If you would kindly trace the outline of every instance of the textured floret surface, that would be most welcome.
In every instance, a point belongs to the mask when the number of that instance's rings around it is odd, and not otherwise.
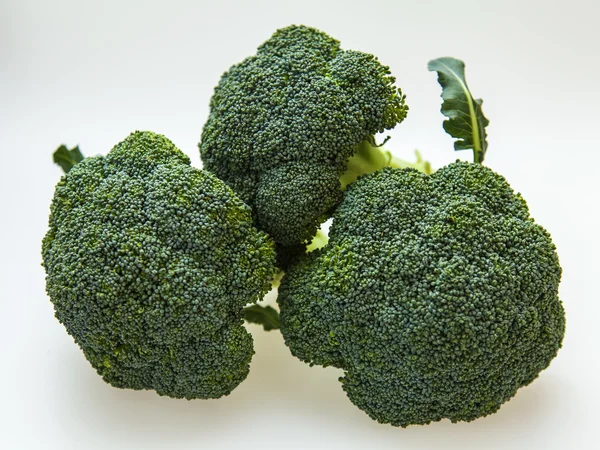
[[[203,129],[200,146],[204,167],[226,182],[252,207],[257,225],[269,233],[278,243],[289,246],[310,241],[320,223],[327,218],[331,209],[341,200],[340,177],[347,161],[357,150],[359,143],[376,133],[391,128],[404,119],[407,110],[402,93],[394,85],[395,80],[387,66],[383,66],[373,55],[350,50],[341,50],[338,41],[315,29],[303,26],[292,26],[278,31],[258,49],[257,54],[230,68],[222,77],[211,100],[209,117]]]
[[[243,326],[242,309],[246,304],[257,301],[269,290],[274,268],[274,244],[266,235],[253,227],[250,210],[224,183],[211,174],[192,168],[189,159],[163,136],[147,132],[135,132],[112,149],[107,156],[88,157],[72,168],[57,185],[51,207],[48,232],[43,241],[43,263],[47,273],[47,292],[54,306],[56,316],[81,348],[94,369],[110,384],[120,388],[155,389],[159,394],[180,398],[216,398],[228,394],[247,376],[253,351],[252,338]]]
[[[328,246],[304,256],[288,270],[279,289],[282,333],[293,354],[305,362],[345,369],[342,385],[351,401],[377,421],[402,426],[441,420],[469,421],[495,412],[522,387],[532,382],[557,354],[562,342],[565,326],[564,310],[557,291],[562,273],[554,245],[548,233],[531,218],[526,203],[519,194],[515,194],[504,178],[482,165],[456,162],[429,176],[410,169],[387,169],[364,176],[348,188],[345,198],[334,216]]]

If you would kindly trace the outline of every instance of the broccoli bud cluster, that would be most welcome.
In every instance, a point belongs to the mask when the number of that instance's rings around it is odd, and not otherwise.
[[[480,164],[456,162],[428,176],[411,169],[387,169],[364,176],[350,186],[333,219],[329,243],[323,248],[303,256],[286,274],[279,289],[281,331],[292,353],[305,362],[345,369],[342,385],[351,401],[377,421],[402,426],[427,423],[445,418],[455,421],[468,421],[493,413],[521,387],[531,383],[556,355],[562,343],[565,326],[564,310],[557,293],[562,271],[549,233],[531,219],[524,199],[513,191],[504,178]]]
[[[275,272],[275,245],[266,234],[253,228],[250,210],[224,183],[211,174],[190,167],[188,158],[163,136],[147,132],[136,132],[112,149],[107,156],[88,157],[73,167],[57,185],[51,208],[48,231],[43,241],[43,255],[48,294],[55,308],[56,316],[83,351],[89,361],[106,382],[120,388],[153,389],[162,395],[181,398],[216,398],[228,394],[247,376],[253,351],[252,337],[243,326],[243,307],[260,299],[270,288],[270,281]]]
[[[230,68],[222,77],[210,102],[210,114],[202,133],[200,148],[204,168],[214,173],[236,191],[252,207],[256,225],[270,234],[279,245],[290,246],[310,242],[320,224],[341,199],[340,179],[351,156],[357,152],[359,144],[376,133],[392,128],[405,118],[407,111],[403,93],[394,85],[395,79],[387,68],[372,55],[340,48],[339,42],[321,31],[303,26],[292,26],[279,30],[257,50],[257,54]]]

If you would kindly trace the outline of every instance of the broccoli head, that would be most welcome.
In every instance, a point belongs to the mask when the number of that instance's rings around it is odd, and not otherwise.
[[[47,292],[54,306],[56,316],[82,350],[89,362],[105,381],[116,387],[136,389],[155,389],[159,394],[179,398],[216,398],[228,394],[247,376],[253,351],[252,338],[243,326],[243,307],[261,298],[270,289],[270,281],[275,272],[275,246],[267,235],[253,227],[250,209],[221,181],[211,174],[192,168],[189,159],[165,137],[148,132],[135,132],[112,149],[107,156],[88,157],[75,165],[57,185],[51,207],[48,231],[43,241],[43,264],[46,270]]]
[[[564,310],[557,293],[562,270],[550,235],[529,216],[528,207],[520,194],[515,194],[504,178],[480,164],[455,162],[429,176],[410,169],[387,169],[361,177],[349,187],[334,217],[327,246],[303,256],[286,273],[279,289],[281,331],[293,355],[306,362],[345,369],[342,385],[350,400],[377,421],[403,427],[412,424],[424,424],[446,418],[454,421],[469,421],[493,413],[521,387],[531,383],[558,353],[565,330]]]
[[[303,26],[291,26],[280,30],[257,49],[257,54],[230,68],[222,77],[210,102],[210,114],[202,132],[200,150],[204,168],[214,173],[236,191],[252,208],[256,225],[270,234],[278,244],[292,247],[310,241],[321,222],[328,217],[341,198],[340,178],[346,169],[348,161],[359,149],[361,142],[373,142],[373,134],[392,128],[406,117],[407,109],[402,92],[394,85],[395,79],[387,68],[372,55],[350,50],[341,50],[338,41],[315,29]]]

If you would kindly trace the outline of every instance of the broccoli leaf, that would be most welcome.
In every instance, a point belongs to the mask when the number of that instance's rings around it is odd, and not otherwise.
[[[279,312],[269,305],[264,307],[256,304],[245,308],[244,311],[244,319],[250,323],[262,325],[265,331],[269,331],[280,328]]]
[[[53,161],[62,168],[65,173],[68,173],[72,167],[84,159],[84,157],[80,150],[78,146],[75,147],[70,150],[64,145],[62,145],[53,153]]]
[[[479,163],[483,162],[487,148],[485,127],[490,123],[483,114],[481,106],[483,101],[479,99],[474,99],[465,80],[465,65],[463,61],[448,57],[443,57],[428,62],[428,70],[438,72],[438,80],[443,89],[442,94],[443,101],[441,111],[449,119],[444,121],[443,126],[446,132],[458,140],[454,143],[455,150],[473,149],[474,154],[474,162]]]

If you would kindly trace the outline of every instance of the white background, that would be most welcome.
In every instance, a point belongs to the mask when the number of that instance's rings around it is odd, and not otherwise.
[[[0,0],[0,147],[1,151],[0,290],[0,449],[206,448],[484,449],[599,449],[597,427],[599,416],[599,288],[598,197],[600,102],[600,7],[598,1],[398,1],[186,1],[58,1]],[[474,94],[485,99],[484,112],[490,120],[487,164],[502,174],[527,199],[534,218],[554,235],[564,272],[560,292],[568,315],[565,343],[556,360],[532,385],[523,389],[496,414],[469,424],[444,421],[423,427],[398,428],[376,424],[347,400],[337,380],[340,370],[311,368],[292,357],[277,332],[267,334],[252,325],[256,351],[249,378],[227,398],[209,401],[185,401],[159,397],[155,393],[118,390],[103,383],[53,315],[51,304],[45,294],[39,244],[46,230],[49,203],[61,170],[51,164],[51,153],[59,144],[80,145],[85,154],[105,153],[136,128],[165,134],[199,165],[197,145],[213,88],[223,71],[250,54],[277,28],[294,23],[316,26],[341,40],[343,47],[374,53],[395,73],[411,107],[408,119],[393,132],[389,147],[405,158],[417,147],[437,168],[459,157],[469,159],[469,153],[453,153],[452,142],[441,128],[439,88],[435,74],[426,71],[427,60],[447,54],[467,61],[467,78]]]

